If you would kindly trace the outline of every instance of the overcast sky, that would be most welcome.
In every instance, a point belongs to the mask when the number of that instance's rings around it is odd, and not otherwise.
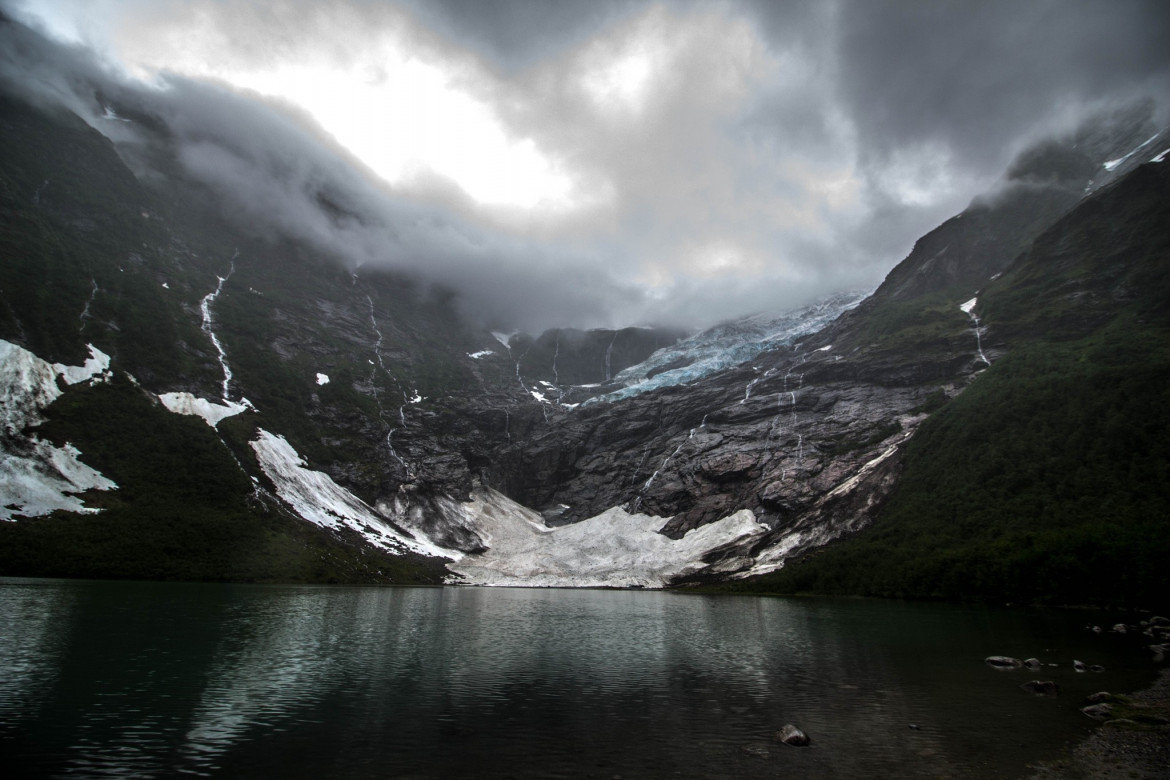
[[[1069,129],[1084,114],[1149,94],[1164,112],[1170,90],[1170,3],[1072,0],[937,2],[840,1],[440,0],[362,1],[0,0],[7,13],[47,34],[55,44],[6,42],[2,65],[7,78],[64,97],[99,129],[125,145],[134,144],[134,128],[107,118],[78,81],[81,73],[148,106],[174,129],[188,170],[219,190],[253,224],[295,233],[358,267],[382,264],[410,269],[459,289],[468,310],[498,328],[666,323],[702,326],[731,316],[788,308],[835,290],[873,286],[911,249],[914,240],[994,185],[1016,152],[1045,135]],[[340,220],[318,208],[322,192],[358,218]]]

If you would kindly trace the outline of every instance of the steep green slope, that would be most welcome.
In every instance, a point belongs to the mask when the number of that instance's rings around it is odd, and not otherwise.
[[[1170,401],[1170,170],[1149,164],[1056,222],[979,300],[991,340],[1009,352],[923,425],[908,448],[899,485],[871,528],[850,539],[806,556],[776,573],[732,586],[737,590],[1155,606],[1170,599]]]

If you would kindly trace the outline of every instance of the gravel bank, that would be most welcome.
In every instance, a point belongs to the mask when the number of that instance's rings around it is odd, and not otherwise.
[[[1052,780],[1056,778],[1106,780],[1170,780],[1170,669],[1163,669],[1152,687],[1138,693],[1123,697],[1115,706],[1115,717],[1105,721],[1093,734],[1077,746],[1067,758],[1034,766],[1033,780]],[[1140,723],[1135,721],[1153,721],[1159,718],[1166,719],[1164,724]]]

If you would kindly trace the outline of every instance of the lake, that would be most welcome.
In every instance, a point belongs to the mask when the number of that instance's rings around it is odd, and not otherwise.
[[[1134,690],[1152,681],[1155,669],[1135,639],[1086,631],[1086,624],[1114,618],[1086,612],[975,607],[873,600],[764,598],[641,591],[227,585],[10,579],[0,579],[0,766],[11,777],[167,777],[179,774],[234,777],[390,778],[397,777],[1012,777],[1081,738],[1094,724],[1078,711],[1088,692]],[[994,653],[1060,664],[1042,672],[998,672],[982,662]],[[772,735],[786,723],[797,724],[813,739],[806,749],[776,743]],[[1020,682],[1052,678],[1064,688],[1059,698],[1040,698],[1019,690]],[[1073,658],[1107,667],[1103,673],[1076,674]]]

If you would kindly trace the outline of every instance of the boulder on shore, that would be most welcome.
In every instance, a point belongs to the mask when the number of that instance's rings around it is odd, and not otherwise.
[[[1113,708],[1109,703],[1097,703],[1082,708],[1081,712],[1091,718],[1098,720],[1106,720],[1110,715]]]

